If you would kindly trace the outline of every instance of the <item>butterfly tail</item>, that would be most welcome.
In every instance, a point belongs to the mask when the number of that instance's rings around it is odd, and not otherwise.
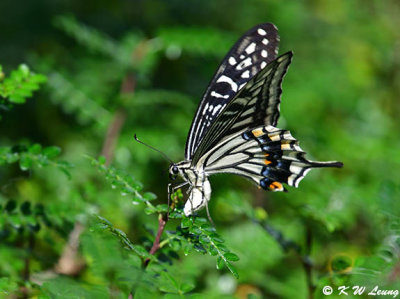
[[[326,161],[322,162],[316,161],[308,161],[310,164],[312,168],[322,168],[326,167],[341,168],[343,167],[343,163],[338,161]]]

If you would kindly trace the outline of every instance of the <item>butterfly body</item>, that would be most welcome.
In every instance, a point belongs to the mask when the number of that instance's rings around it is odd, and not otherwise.
[[[286,191],[282,183],[296,187],[311,168],[322,167],[342,167],[342,162],[317,162],[306,160],[304,151],[299,147],[298,142],[287,130],[281,130],[276,127],[280,112],[281,84],[292,58],[292,52],[288,52],[276,58],[279,37],[275,25],[267,23],[258,25],[251,29],[239,39],[226,56],[215,74],[200,103],[190,129],[186,145],[185,160],[171,165],[169,170],[171,177],[180,176],[184,182],[174,188],[189,185],[189,196],[184,208],[184,212],[186,216],[206,206],[211,196],[211,188],[208,176],[219,173],[230,173],[242,176],[252,181],[264,189],[271,191]]]
[[[170,177],[180,176],[184,180],[185,184],[189,184],[189,197],[185,205],[184,210],[184,215],[190,215],[194,211],[196,211],[204,207],[210,199],[211,195],[211,187],[210,183],[208,179],[208,174],[204,170],[201,164],[198,164],[198,167],[193,167],[190,161],[184,161],[170,165]]]

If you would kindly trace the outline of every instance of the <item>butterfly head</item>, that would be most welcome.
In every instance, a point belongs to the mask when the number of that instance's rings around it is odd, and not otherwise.
[[[176,163],[171,163],[169,169],[169,173],[170,179],[174,180],[179,176],[185,180],[187,180],[185,178],[190,175],[193,171],[190,171],[191,169],[190,161],[185,161],[187,160]]]
[[[169,176],[171,180],[175,180],[179,174],[180,173],[180,169],[179,168],[176,164],[172,163],[169,168]]]

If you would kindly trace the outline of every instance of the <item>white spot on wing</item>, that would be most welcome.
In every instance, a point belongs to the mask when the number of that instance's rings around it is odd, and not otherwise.
[[[269,41],[268,39],[264,38],[262,41],[262,42],[264,45],[268,45]]]
[[[265,58],[268,56],[268,52],[266,50],[262,50],[261,52],[261,56]]]
[[[249,78],[250,76],[250,72],[251,71],[247,70],[246,71],[242,73],[241,77],[244,78]]]
[[[261,64],[261,67],[262,69],[265,68],[265,67],[267,64],[264,60]]]
[[[221,106],[220,104],[216,106],[213,110],[212,114],[213,116],[219,111],[222,106],[222,104]]]
[[[209,104],[210,103],[206,103],[205,107],[204,108],[203,113],[204,115],[206,111],[207,111]]]
[[[250,44],[245,50],[246,53],[249,54],[253,53],[255,51],[256,45],[254,42]]]
[[[248,57],[248,58],[244,60],[239,64],[238,65],[236,68],[236,70],[240,70],[246,67],[251,65],[252,61],[250,57]]]
[[[260,28],[257,30],[257,31],[259,35],[263,36],[267,34],[267,33],[264,29]]]
[[[228,61],[229,61],[229,64],[234,65],[237,63],[236,59],[235,58],[231,56]]]
[[[289,169],[291,173],[295,174],[299,174],[303,169],[302,167],[298,166],[293,163],[290,167],[290,169]]]
[[[288,184],[291,186],[295,185],[294,184],[294,179],[298,176],[294,174],[290,176],[289,176],[288,180]]]
[[[214,91],[212,91],[210,95],[217,98],[222,98],[226,99],[229,98],[229,95],[223,95],[218,93]]]
[[[225,82],[231,85],[232,90],[236,92],[238,89],[238,85],[230,78],[224,75],[220,76],[216,82],[217,83],[221,82]]]

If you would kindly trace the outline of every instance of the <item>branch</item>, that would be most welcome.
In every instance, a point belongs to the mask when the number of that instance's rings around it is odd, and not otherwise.
[[[252,218],[252,221],[262,226],[264,230],[268,232],[279,244],[283,251],[287,253],[289,249],[293,249],[301,262],[305,272],[308,291],[308,298],[313,299],[314,297],[315,286],[312,280],[312,273],[313,265],[310,257],[312,242],[312,233],[311,229],[307,224],[306,229],[306,233],[305,254],[302,254],[301,246],[292,240],[286,239],[280,231],[274,228],[266,222],[261,221],[254,218]]]
[[[280,246],[283,251],[287,253],[290,249],[293,249],[297,254],[301,254],[301,246],[292,240],[288,239],[285,238],[281,232],[270,225],[267,222],[258,220],[254,218],[250,219],[256,223],[260,225],[264,230],[268,232],[271,236]]]
[[[312,278],[312,273],[313,265],[310,256],[312,244],[312,233],[311,229],[308,224],[307,226],[306,224],[306,241],[305,254],[302,258],[302,262],[304,270],[306,275],[306,279],[308,288],[308,297],[309,299],[313,299],[314,297],[314,292],[316,287],[313,283]]]
[[[84,261],[80,258],[78,254],[79,248],[79,238],[85,227],[79,222],[75,222],[74,229],[69,233],[68,241],[64,247],[63,252],[56,265],[54,269],[56,273],[67,275],[75,275],[79,274],[82,269],[83,269],[85,265]]]
[[[149,254],[154,255],[160,247],[161,236],[165,228],[166,224],[168,221],[168,215],[165,213],[159,215],[159,221],[157,233],[151,249],[150,248]],[[150,261],[150,259],[147,259],[144,263],[144,264],[145,269],[148,265]]]
[[[115,113],[112,121],[109,126],[107,130],[106,136],[104,141],[101,153],[106,159],[106,166],[110,165],[113,155],[115,147],[116,142],[120,135],[121,130],[126,120],[127,114],[126,110],[121,106]],[[133,93],[135,89],[135,77],[131,75],[126,75],[121,85],[121,94]]]

